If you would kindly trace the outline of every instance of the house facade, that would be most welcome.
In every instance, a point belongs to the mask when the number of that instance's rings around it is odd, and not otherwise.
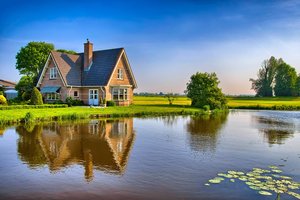
[[[75,55],[53,51],[51,51],[44,67],[39,77],[37,85],[41,92],[45,101],[49,103],[59,100],[65,101],[67,97],[71,97],[75,99],[82,100],[87,105],[100,105],[104,98],[107,101],[114,101],[118,105],[123,106],[130,105],[133,100],[133,91],[137,86],[136,82],[124,48],[120,48],[96,51],[93,51],[93,44],[88,41],[84,44],[84,52]]]

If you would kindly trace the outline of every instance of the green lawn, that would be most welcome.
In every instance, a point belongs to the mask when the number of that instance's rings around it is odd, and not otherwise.
[[[99,108],[81,107],[59,108],[30,108],[22,109],[0,110],[0,124],[14,123],[26,120],[25,119],[25,115],[30,112],[33,116],[28,120],[37,121],[49,121],[54,120],[77,119],[84,119],[96,117],[118,117],[141,116],[171,115],[200,114],[204,112],[199,109],[190,107],[191,101],[185,97],[178,97],[173,101],[174,106],[169,106],[168,98],[162,97],[154,97],[134,96],[134,105],[127,107],[115,107]],[[300,98],[293,97],[271,98],[247,98],[235,97],[237,98],[230,97],[228,101],[229,108],[254,109],[265,109],[288,110],[300,110]]]
[[[97,117],[118,117],[141,116],[145,116],[149,115],[153,116],[160,115],[176,115],[183,114],[181,115],[192,114],[199,114],[203,112],[199,109],[195,108],[173,105],[175,106],[163,105],[133,105],[126,107],[114,107],[100,108],[80,107],[58,108],[38,108],[22,109],[4,110],[0,110],[0,124],[10,123],[14,123],[22,121],[25,119],[25,115],[30,112],[33,117],[29,120],[38,121],[65,120],[66,119],[83,119]]]

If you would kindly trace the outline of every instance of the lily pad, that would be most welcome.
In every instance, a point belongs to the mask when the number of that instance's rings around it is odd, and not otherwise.
[[[278,167],[273,165],[270,165],[269,168],[274,169],[278,169]]]
[[[282,173],[282,170],[277,169],[273,169],[270,171],[277,173]]]
[[[259,191],[259,194],[263,195],[267,195],[268,196],[272,195],[272,193],[265,191]]]
[[[220,177],[216,177],[214,178],[209,180],[208,182],[216,184],[221,183],[224,179]]]

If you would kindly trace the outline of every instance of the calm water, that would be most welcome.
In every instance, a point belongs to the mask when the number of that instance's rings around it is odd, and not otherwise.
[[[69,123],[61,124],[53,123],[45,125],[11,127],[1,131],[0,138],[0,199],[96,199],[118,199],[122,198],[139,199],[158,199],[165,198],[172,199],[275,199],[275,195],[271,196],[261,196],[243,184],[226,182],[208,187],[204,185],[208,179],[215,177],[217,173],[232,170],[250,171],[254,167],[265,168],[269,165],[280,165],[284,175],[292,176],[295,181],[300,182],[300,112],[254,111],[232,111],[227,115],[223,115],[216,117],[197,118],[191,117],[166,117],[142,119],[138,118],[131,118],[116,120],[93,120],[87,123]],[[283,195],[281,199],[294,199],[290,196]]]

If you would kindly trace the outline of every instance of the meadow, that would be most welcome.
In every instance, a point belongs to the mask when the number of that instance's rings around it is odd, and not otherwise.
[[[229,110],[230,109],[252,109],[283,110],[299,110],[300,108],[300,97],[227,97]],[[134,99],[134,104],[137,105],[167,105],[169,104],[168,99],[162,96],[161,97],[153,96],[155,97],[135,96]],[[181,97],[176,97],[173,103],[175,105],[189,106],[191,104],[191,100],[189,98],[180,96]]]
[[[13,108],[13,106],[9,109],[0,109],[0,124],[9,124],[23,122],[35,122],[67,120],[82,119],[105,117],[122,117],[145,116],[179,115],[197,115],[204,114],[204,111],[190,106],[191,100],[186,97],[176,97],[172,105],[169,105],[169,100],[165,97],[156,97],[135,96],[133,105],[126,107],[109,107],[103,108],[97,107],[81,106],[75,107],[41,108],[37,106],[22,106]],[[228,97],[228,107],[231,109],[255,109],[278,110],[300,110],[300,98],[294,97],[269,98],[241,97]]]

